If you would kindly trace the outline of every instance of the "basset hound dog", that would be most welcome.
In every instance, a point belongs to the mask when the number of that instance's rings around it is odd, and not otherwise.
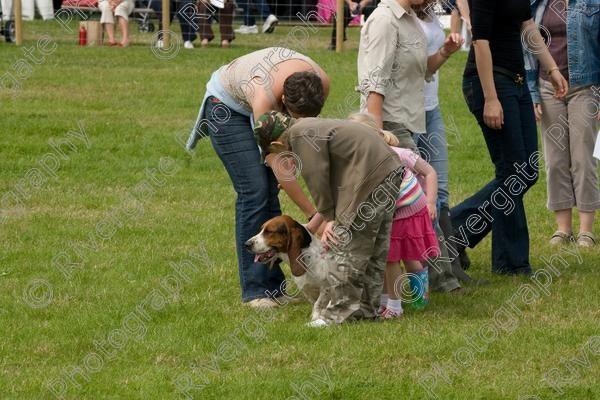
[[[263,224],[259,233],[246,241],[245,246],[250,252],[255,254],[255,262],[260,262],[272,266],[275,261],[279,259],[289,264],[293,280],[298,287],[313,304],[311,321],[321,318],[321,314],[329,302],[330,298],[328,289],[330,285],[327,280],[329,265],[334,262],[331,255],[323,254],[320,240],[312,234],[302,225],[286,214],[272,218]]]

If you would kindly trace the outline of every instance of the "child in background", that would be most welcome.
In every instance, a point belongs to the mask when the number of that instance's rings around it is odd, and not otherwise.
[[[432,227],[432,222],[436,217],[437,183],[437,175],[433,167],[411,150],[397,147],[398,140],[393,133],[387,131],[379,130],[386,142],[398,155],[405,168],[394,215],[390,238],[390,245],[384,278],[383,293],[380,300],[379,313],[382,319],[402,318],[403,312],[397,284],[402,280],[402,271],[400,265],[401,260],[409,274],[409,280],[413,296],[410,300],[414,308],[424,308],[429,302],[428,283],[428,272],[421,262],[429,257],[441,255],[437,239]],[[369,114],[360,113],[349,116],[350,120],[356,121],[377,129],[375,121]]]

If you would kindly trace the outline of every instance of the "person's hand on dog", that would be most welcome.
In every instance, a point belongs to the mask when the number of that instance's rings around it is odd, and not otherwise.
[[[316,234],[319,238],[320,237],[322,236],[327,224],[327,223],[325,220],[318,228],[316,232]]]
[[[317,212],[315,212],[309,220],[309,222],[305,225],[304,225],[307,230],[313,234],[319,236],[320,232],[324,231],[323,230],[323,225],[324,225],[326,221],[325,220],[321,214]]]
[[[334,229],[334,221],[329,221],[325,223],[325,228],[321,237],[322,247],[323,245],[323,251],[327,251],[330,249],[330,245],[334,245],[338,243],[339,238]]]

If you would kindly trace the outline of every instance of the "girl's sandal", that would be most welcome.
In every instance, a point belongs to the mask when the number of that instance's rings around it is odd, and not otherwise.
[[[587,248],[591,248],[595,246],[596,244],[596,240],[592,232],[580,232],[578,236],[577,245],[580,247]]]
[[[552,236],[549,242],[550,245],[555,246],[561,246],[569,243],[572,238],[572,234],[562,231],[557,230]]]

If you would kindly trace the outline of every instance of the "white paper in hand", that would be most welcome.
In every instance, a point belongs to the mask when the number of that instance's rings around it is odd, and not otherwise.
[[[224,8],[224,4],[225,0],[210,0],[211,5],[212,5],[218,8],[222,9]]]
[[[600,160],[600,130],[597,135],[595,146],[593,154],[594,157]]]

